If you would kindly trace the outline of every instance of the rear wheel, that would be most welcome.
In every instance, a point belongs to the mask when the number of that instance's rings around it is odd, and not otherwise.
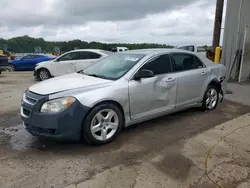
[[[217,107],[219,100],[219,89],[214,85],[209,85],[205,93],[203,100],[202,109],[205,110],[213,110]]]
[[[107,143],[113,140],[118,134],[121,130],[123,123],[123,116],[121,110],[115,105],[111,103],[105,103],[97,106],[89,113],[83,125],[83,129],[82,133],[83,138],[89,143],[95,145],[99,145]]]
[[[46,69],[43,68],[43,69],[38,70],[38,76],[39,80],[43,81],[44,80],[51,78],[51,76],[50,72]]]

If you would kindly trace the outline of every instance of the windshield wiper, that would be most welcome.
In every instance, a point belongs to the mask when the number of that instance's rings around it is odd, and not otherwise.
[[[83,69],[79,71],[76,73],[80,73],[84,74]]]
[[[100,78],[107,79],[107,77],[102,75],[92,74],[87,74],[85,75],[90,76]]]
[[[77,72],[78,73],[83,74],[89,76],[100,78],[104,79],[108,79],[106,76],[94,74],[86,74],[83,70],[83,69]]]

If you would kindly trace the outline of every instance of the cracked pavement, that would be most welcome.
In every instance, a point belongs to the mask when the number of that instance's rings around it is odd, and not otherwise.
[[[7,188],[61,188],[65,187],[72,188],[93,188],[111,188],[115,187],[134,188],[164,187],[183,188],[216,188],[207,178],[204,171],[206,154],[211,147],[215,144],[219,137],[229,132],[236,127],[248,124],[250,119],[249,115],[241,116],[250,112],[250,107],[225,100],[214,112],[202,112],[197,109],[192,109],[155,119],[150,121],[126,128],[114,142],[103,146],[96,147],[85,145],[81,143],[61,143],[37,139],[26,132],[22,127],[19,112],[20,101],[24,90],[35,81],[31,72],[14,72],[0,74],[0,97],[2,101],[0,109],[0,188]],[[238,131],[219,144],[209,161],[209,175],[227,188],[243,188],[250,187],[249,182],[249,136],[250,129],[246,128]]]
[[[223,141],[219,143],[212,154],[209,158],[208,168],[209,176],[220,185],[226,188],[246,188],[250,187],[250,153],[249,148],[250,144],[249,140],[250,126],[250,113],[222,124],[210,130],[204,132],[184,141],[178,142],[173,144],[160,153],[156,153],[152,156],[150,161],[138,161],[130,165],[121,165],[107,170],[94,176],[92,179],[76,184],[72,185],[66,188],[76,187],[74,188],[113,188],[117,187],[128,188],[148,188],[152,187],[161,188],[165,187],[192,188],[216,188],[217,186],[211,182],[205,174],[205,162],[209,149],[223,136],[229,133],[233,130],[240,127],[247,126],[238,130],[224,139]]]

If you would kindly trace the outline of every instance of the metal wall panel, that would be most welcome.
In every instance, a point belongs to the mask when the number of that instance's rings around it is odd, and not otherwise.
[[[226,15],[225,25],[224,29],[223,48],[222,61],[221,59],[222,64],[226,65],[227,66],[229,72],[235,57],[236,53],[237,49],[243,50],[242,49],[243,47],[243,43],[245,28],[246,25],[250,24],[250,0],[228,0],[227,2]],[[232,71],[232,75],[229,77],[232,79],[238,79],[239,65],[239,61],[236,61],[236,63],[233,68]]]
[[[243,43],[243,50],[241,62],[239,77],[239,82],[243,82],[244,81],[249,80],[250,74],[250,27],[248,26],[246,26],[245,31]]]

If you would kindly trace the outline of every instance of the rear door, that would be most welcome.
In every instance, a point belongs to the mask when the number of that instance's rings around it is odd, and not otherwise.
[[[80,51],[76,53],[78,53],[78,59],[76,60],[75,67],[75,72],[77,72],[90,66],[95,62],[102,57],[102,55],[94,52],[84,51]]]
[[[140,80],[135,80],[133,79],[129,81],[129,94],[131,117],[133,119],[138,119],[156,115],[174,109],[175,105],[177,84],[177,80],[176,75],[172,73],[172,65],[170,60],[170,56],[167,54],[165,55],[161,55],[151,60],[141,67],[139,70],[144,69],[150,70],[154,72],[155,76],[150,78],[144,78]]]
[[[51,66],[52,71],[54,76],[58,76],[68,74],[75,72],[75,68],[74,70],[76,60],[78,59],[78,53],[76,52],[69,52],[55,60],[53,64]]]
[[[206,89],[209,76],[209,71],[200,59],[196,56],[192,54],[184,53],[175,53],[171,54],[174,67],[174,71],[178,79],[177,82],[177,89],[176,108],[181,107],[199,102],[201,102],[204,94],[204,90]]]

